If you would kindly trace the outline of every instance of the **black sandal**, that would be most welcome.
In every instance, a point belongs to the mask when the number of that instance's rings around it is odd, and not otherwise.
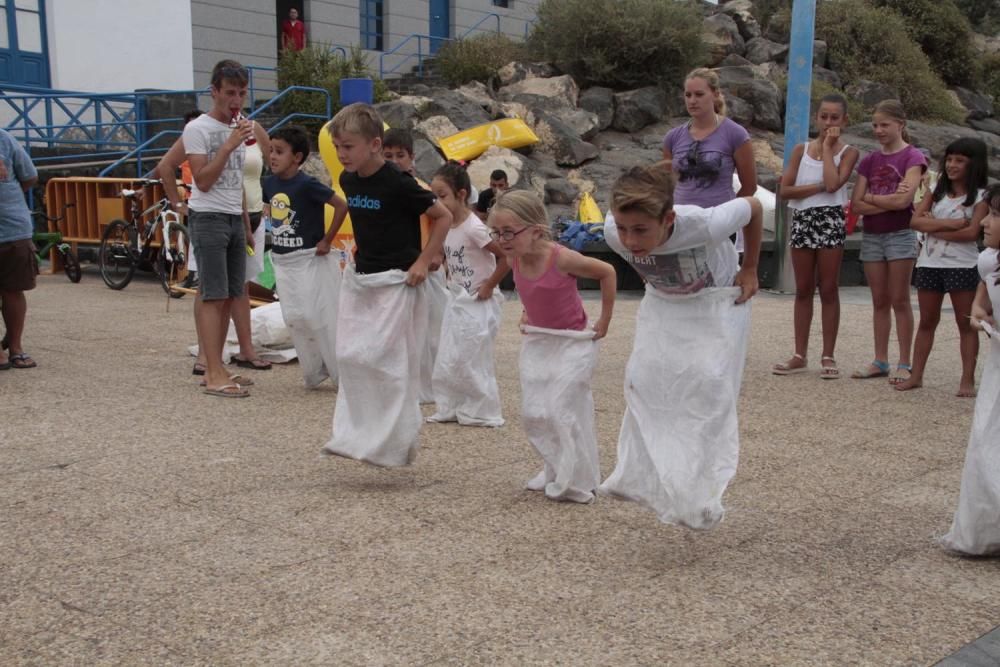
[[[231,362],[239,367],[262,371],[271,370],[272,365],[271,362],[258,358],[252,359],[248,359],[234,355]]]

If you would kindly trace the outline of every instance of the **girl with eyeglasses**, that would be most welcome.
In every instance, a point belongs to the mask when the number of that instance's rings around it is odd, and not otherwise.
[[[522,397],[522,423],[529,441],[544,460],[544,469],[526,484],[528,490],[544,492],[549,499],[585,503],[593,501],[600,475],[594,418],[594,404],[590,386],[597,359],[597,341],[607,334],[616,296],[616,272],[611,265],[564,247],[552,241],[545,207],[537,194],[527,191],[508,191],[499,195],[489,213],[488,222],[494,237],[511,261],[516,289],[523,305],[521,324],[523,339],[520,362]],[[578,277],[600,281],[602,299],[599,317],[589,329],[587,315],[577,288]]]
[[[499,427],[504,424],[495,373],[494,345],[500,324],[502,297],[498,289],[500,281],[511,270],[497,240],[491,239],[488,227],[469,209],[470,178],[464,166],[454,161],[445,164],[435,174],[430,186],[437,199],[452,213],[452,222],[443,246],[447,280],[452,296],[444,312],[436,358],[433,368],[432,383],[436,412],[427,419],[431,422],[457,422],[462,425]]]
[[[746,129],[726,116],[726,106],[718,74],[709,68],[698,68],[689,73],[684,82],[684,100],[690,121],[669,131],[663,140],[663,159],[671,162],[675,179],[674,202],[683,205],[694,205],[706,208],[720,205],[738,197],[753,196],[757,188],[757,177],[754,156],[749,134]],[[734,171],[740,179],[740,190],[734,193],[733,184]],[[743,252],[742,236],[737,235],[737,251]]]

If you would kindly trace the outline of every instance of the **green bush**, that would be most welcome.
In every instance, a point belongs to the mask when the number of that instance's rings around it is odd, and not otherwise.
[[[829,0],[819,4],[816,27],[817,37],[826,41],[832,68],[838,72],[847,84],[866,79],[886,84],[898,91],[909,116],[915,119],[962,122],[963,114],[949,95],[944,83],[932,69],[927,57],[909,35],[906,23],[898,13],[886,7],[875,7],[862,0]]]
[[[996,106],[1000,106],[1000,53],[983,56],[983,82],[981,87],[981,91],[992,96]]]
[[[512,61],[524,59],[525,49],[523,44],[512,39],[506,35],[490,33],[477,35],[473,37],[451,41],[442,46],[435,56],[435,69],[449,84],[457,86],[473,81],[486,82],[497,74],[499,69]]]
[[[1000,4],[995,0],[954,0],[955,4],[975,29],[985,34],[995,34],[1000,28]]]
[[[701,38],[703,18],[698,4],[690,1],[664,0],[542,0],[537,9],[537,20],[529,39],[529,47],[535,58],[551,61],[575,78],[581,86],[602,85],[619,89],[681,81],[686,73],[703,62],[704,47]]]
[[[909,33],[926,55],[935,71],[947,84],[954,86],[975,86],[979,79],[979,56],[972,43],[972,29],[969,22],[952,0],[873,0],[876,6],[889,8],[899,13],[905,20]]]
[[[377,79],[369,72],[363,51],[356,48],[352,49],[346,58],[322,44],[311,45],[300,51],[284,50],[280,56],[277,69],[278,89],[283,90],[290,86],[305,86],[322,88],[330,92],[333,104],[332,113],[336,113],[340,108],[340,79],[345,78],[374,78],[374,102],[387,100],[387,89],[383,81]],[[283,114],[304,113],[326,115],[325,96],[316,92],[295,90],[280,100],[281,108]],[[316,131],[324,124],[325,120],[299,118],[292,121]]]

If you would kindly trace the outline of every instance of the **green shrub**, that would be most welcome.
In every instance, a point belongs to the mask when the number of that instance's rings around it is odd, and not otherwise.
[[[899,13],[905,20],[909,33],[921,48],[936,72],[948,84],[954,86],[975,86],[979,79],[979,56],[972,43],[972,30],[969,22],[952,0],[873,0],[876,6],[889,8]]]
[[[983,56],[983,82],[980,91],[992,95],[995,106],[1000,106],[1000,53]]]
[[[376,78],[370,73],[363,51],[356,48],[352,49],[346,58],[330,50],[329,45],[311,44],[301,51],[285,50],[279,58],[277,70],[278,87],[281,91],[290,86],[304,86],[322,88],[330,92],[333,104],[332,113],[336,113],[340,108],[340,79],[345,78],[374,78],[374,102],[387,100],[387,89],[383,81]],[[316,92],[295,90],[280,100],[281,108],[283,114],[304,113],[326,115],[325,96]],[[299,119],[291,121],[313,130],[317,130],[327,121],[316,119]]]
[[[962,122],[963,114],[949,95],[944,83],[932,69],[927,57],[909,35],[905,21],[897,12],[885,7],[875,7],[861,0],[829,0],[819,4],[817,16],[817,38],[827,41],[831,65],[848,84],[864,79],[885,83],[898,91],[909,116],[915,119]]]
[[[542,0],[537,9],[537,20],[529,39],[529,47],[535,58],[551,61],[575,78],[581,86],[602,85],[619,89],[681,81],[686,73],[703,62],[704,47],[701,38],[703,18],[697,2],[672,0]]]
[[[435,56],[435,69],[449,84],[457,86],[473,81],[487,82],[490,78],[495,76],[500,68],[512,61],[524,59],[525,49],[523,44],[512,39],[506,35],[490,33],[477,35],[473,37],[451,41],[442,46]]]
[[[1000,7],[996,0],[954,0],[955,4],[975,29],[985,34],[995,34],[1000,28]]]

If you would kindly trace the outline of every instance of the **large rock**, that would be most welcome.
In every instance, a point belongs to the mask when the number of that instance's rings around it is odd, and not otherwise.
[[[733,19],[737,27],[742,38],[746,41],[761,36],[761,28],[757,20],[754,15],[754,8],[753,3],[748,0],[732,0],[722,5],[722,11]]]
[[[867,109],[871,109],[881,101],[889,99],[899,99],[898,92],[886,84],[861,79],[851,84],[846,89],[846,93],[851,97],[858,100]]]
[[[497,77],[501,86],[506,86],[531,78],[547,78],[557,76],[559,73],[556,67],[550,63],[538,62],[519,62],[515,61],[507,64],[500,68]]]
[[[596,146],[581,140],[575,129],[550,112],[544,111],[535,112],[536,121],[534,130],[539,139],[539,143],[535,145],[535,149],[549,153],[558,165],[575,167],[597,156],[599,152]]]
[[[747,66],[753,65],[753,63],[743,56],[734,53],[727,56],[720,62],[718,63],[718,67]]]
[[[768,62],[783,62],[787,56],[789,48],[787,44],[781,44],[767,39],[763,37],[756,37],[746,43],[744,56],[751,62],[757,65]]]
[[[404,98],[393,101],[380,103],[374,106],[386,123],[391,127],[407,129],[412,129],[419,120],[418,104],[424,104],[431,101],[427,98],[420,98],[423,102],[415,98]]]
[[[778,132],[783,130],[782,118],[784,102],[783,93],[774,82],[756,77],[753,67],[726,67],[716,70],[720,77],[720,82],[727,100],[733,96],[744,100],[753,107],[753,124],[757,127]]]
[[[588,141],[596,135],[600,128],[600,122],[597,114],[581,108],[571,109],[567,108],[547,112],[558,118],[574,130],[579,138]]]
[[[961,137],[981,138],[980,133],[969,127],[949,124],[935,125],[913,120],[908,120],[906,126],[913,145],[929,150],[935,160],[943,156],[945,149],[949,143]],[[874,132],[870,123],[858,123],[847,128],[847,133],[855,136],[874,141]]]
[[[544,186],[545,204],[551,204],[568,205],[573,203],[579,194],[580,190],[575,184],[564,178],[555,178],[546,181]]]
[[[497,169],[503,170],[507,174],[509,183],[512,187],[519,186],[523,187],[530,184],[530,175],[527,163],[524,157],[509,149],[496,146],[492,146],[469,164],[468,171],[472,185],[482,192],[489,187],[490,174]]]
[[[741,98],[734,95],[725,95],[726,111],[726,116],[746,128],[750,128],[754,120],[754,113],[753,106],[749,103]]]
[[[592,87],[582,92],[579,97],[578,102],[579,107],[596,115],[598,119],[598,127],[601,132],[611,126],[614,114],[614,93],[610,88],[600,87]]]
[[[472,81],[456,89],[457,92],[486,109],[492,106],[495,101],[488,87],[480,81]]]
[[[418,108],[422,120],[437,115],[447,116],[459,130],[465,130],[491,121],[493,117],[480,106],[470,103],[467,97],[453,90],[441,89],[434,89],[430,98],[429,102]]]
[[[429,139],[419,134],[414,133],[414,168],[418,176],[428,183],[433,179],[433,176],[440,167],[444,165],[446,161]]]
[[[535,121],[533,113],[527,105],[517,102],[499,102],[500,111],[505,118],[518,118],[533,126]]]
[[[814,67],[813,72],[814,80],[822,81],[837,89],[843,89],[843,84],[842,79],[838,73],[832,70],[821,67]]]
[[[827,63],[828,45],[826,41],[820,40],[814,40],[813,51],[813,67],[826,67]]]
[[[530,94],[554,99],[560,101],[566,106],[576,107],[580,89],[570,75],[565,75],[548,78],[530,78],[502,87],[499,91],[500,100],[509,100],[518,94]]]
[[[955,87],[952,90],[956,95],[961,106],[967,110],[967,118],[977,120],[991,117],[994,112],[993,99],[989,96],[961,87]]]
[[[311,152],[310,154],[302,164],[300,170],[307,175],[315,178],[325,185],[332,187],[332,179],[328,170],[320,154],[316,152]]]
[[[458,129],[447,116],[432,116],[416,124],[415,129],[423,134],[435,144],[440,145],[440,140],[460,132]]]
[[[612,122],[612,128],[619,131],[631,133],[639,130],[662,119],[667,108],[666,96],[660,88],[653,86],[614,94],[615,110]]]
[[[704,18],[702,33],[702,40],[706,48],[707,65],[714,66],[721,62],[725,57],[734,53],[742,56],[745,47],[745,43],[733,18],[725,14],[721,13]]]
[[[1000,135],[1000,120],[993,118],[985,118],[983,119],[969,119],[967,122],[969,126],[979,131],[996,135]]]

